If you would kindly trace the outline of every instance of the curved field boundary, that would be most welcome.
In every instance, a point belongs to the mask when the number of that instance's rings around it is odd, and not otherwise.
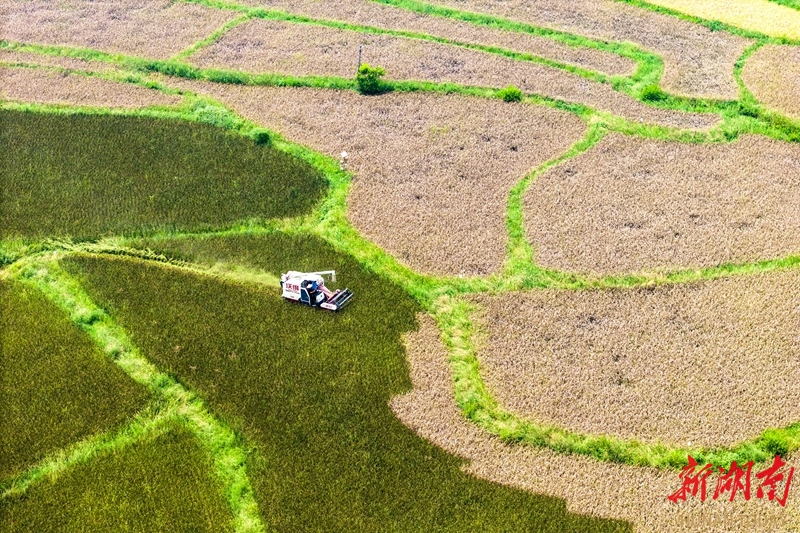
[[[740,106],[734,103],[700,102],[691,110],[679,107],[674,110],[702,113],[717,113],[724,119],[715,127],[707,132],[683,131],[668,127],[629,121],[621,117],[605,112],[599,112],[585,105],[572,103],[545,96],[531,94],[524,98],[524,102],[545,105],[572,112],[589,121],[604,121],[611,130],[648,137],[673,138],[693,142],[701,142],[705,140],[731,140],[744,133],[757,133],[783,140],[800,140],[800,123],[779,117],[764,115],[759,108],[749,108],[747,113],[740,113]],[[255,75],[233,70],[202,69],[183,63],[155,61],[127,56],[106,54],[95,50],[20,44],[0,41],[0,48],[44,55],[80,58],[111,63],[123,69],[144,73],[151,72],[193,80],[201,80],[221,83],[247,85],[307,87],[346,90],[356,90],[355,80],[334,77],[308,76],[300,77],[269,74]],[[501,91],[497,89],[465,86],[452,83],[440,83],[409,81],[394,82],[385,81],[387,90],[398,91],[422,91],[459,94],[489,98],[501,98]],[[145,83],[150,87],[164,86],[151,80]]]
[[[713,20],[690,14],[642,0],[613,0],[615,1],[632,5],[644,9],[676,17],[686,21],[701,25],[713,31],[725,31],[729,33],[747,38],[760,40],[765,39],[772,43],[779,44],[791,44],[796,45],[800,44],[800,38],[776,37],[772,37],[762,32],[742,28],[717,20]]]
[[[800,15],[791,11],[786,7],[774,3],[767,0],[741,0],[723,3],[705,0],[646,0],[650,3],[702,18],[718,21],[736,27],[770,36],[775,38],[795,41],[800,39]]]
[[[86,463],[113,451],[117,451],[145,440],[151,440],[170,431],[178,418],[174,412],[163,410],[157,401],[128,420],[125,426],[115,432],[105,433],[82,440],[49,456],[23,473],[0,486],[0,500],[21,497],[33,485],[56,477],[61,473],[78,465]]]
[[[264,529],[246,470],[247,453],[234,432],[217,420],[208,410],[200,399],[172,378],[162,373],[142,355],[130,340],[126,332],[93,302],[77,281],[64,272],[58,264],[60,256],[57,252],[48,255],[46,259],[35,257],[12,266],[11,276],[36,288],[68,314],[71,320],[89,335],[105,354],[119,366],[135,381],[152,391],[160,405],[156,415],[149,419],[136,419],[115,437],[102,436],[86,442],[64,455],[65,459],[49,461],[30,472],[15,484],[17,493],[50,472],[76,464],[113,447],[129,444],[152,433],[161,427],[162,421],[174,417],[183,421],[213,458],[216,475],[225,486],[225,496],[234,516],[234,529],[238,532],[262,532]]]
[[[800,256],[744,265],[724,265],[699,271],[684,271],[666,275],[633,275],[594,280],[545,271],[532,266],[532,271],[517,277],[496,276],[489,278],[458,279],[434,278],[418,275],[399,264],[379,248],[365,240],[347,223],[344,212],[350,177],[340,169],[337,161],[284,141],[276,135],[275,146],[311,163],[323,172],[331,184],[330,194],[312,215],[282,224],[282,229],[295,232],[306,232],[320,236],[339,250],[351,255],[369,268],[399,283],[437,318],[449,345],[453,345],[456,353],[454,364],[458,394],[465,414],[480,424],[495,427],[500,435],[511,440],[526,441],[525,433],[515,433],[516,429],[526,427],[522,421],[509,420],[508,415],[491,409],[479,402],[464,401],[465,395],[477,387],[477,398],[491,404],[491,398],[481,396],[481,384],[477,368],[470,365],[471,335],[468,309],[461,304],[454,305],[450,296],[461,293],[511,290],[517,288],[547,287],[629,286],[682,281],[796,266],[800,265]],[[628,460],[635,464],[648,460],[648,448],[633,446],[631,450],[604,437],[588,437],[578,442],[584,452],[610,460]],[[763,446],[782,437],[787,449],[797,449],[798,439],[792,427],[774,431],[752,443],[745,443],[742,447],[704,456],[723,463],[740,453],[760,457],[764,454]],[[204,106],[215,106],[214,123],[248,135],[255,125],[232,114],[223,107],[205,101]],[[674,465],[678,455],[686,450],[655,449],[655,458],[664,461],[665,466]],[[195,112],[186,109],[182,114],[171,113],[172,118],[199,120]],[[568,439],[552,441],[553,448],[565,452]],[[38,249],[21,246],[15,260]],[[63,112],[67,110],[31,105],[31,110]],[[556,429],[550,435],[564,435]],[[232,231],[253,231],[246,228]],[[458,353],[467,355],[458,360]],[[468,373],[474,367],[474,376]],[[144,116],[152,113],[138,112]]]
[[[444,297],[438,301],[434,316],[443,334],[443,338],[450,354],[457,403],[467,417],[489,432],[509,442],[519,442],[550,449],[556,452],[590,456],[603,461],[659,468],[680,468],[685,465],[687,455],[693,455],[701,464],[706,462],[727,468],[734,460],[741,465],[751,460],[757,463],[767,461],[777,454],[784,456],[800,449],[800,422],[778,429],[766,429],[758,438],[742,442],[732,447],[708,448],[673,447],[658,443],[647,443],[632,439],[622,439],[610,436],[579,433],[521,418],[510,413],[498,405],[488,392],[481,376],[476,352],[475,339],[483,334],[477,330],[471,315],[475,312],[475,306],[462,300]]]
[[[651,71],[658,73],[660,66],[658,57],[629,44],[611,44],[583,37],[522,24],[503,26],[504,30],[526,33],[539,37],[549,38],[573,47],[581,47],[599,50],[615,54],[635,61],[637,65],[636,71],[629,77],[609,75],[552,59],[542,56],[519,52],[500,47],[466,42],[419,32],[390,29],[287,13],[283,11],[252,7],[220,0],[181,0],[188,3],[196,3],[207,7],[241,12],[246,14],[242,17],[281,21],[354,31],[366,34],[384,35],[422,40],[487,52],[517,60],[538,63],[570,72],[590,80],[605,83],[611,83],[615,86],[624,84],[628,79],[637,80],[652,77]],[[193,53],[206,45],[216,41],[235,24],[220,30],[220,34],[208,39],[208,43],[199,43]],[[474,19],[462,19],[455,17],[446,17],[476,24]],[[439,13],[412,10],[419,13],[436,15]],[[475,25],[490,26],[479,22]]]

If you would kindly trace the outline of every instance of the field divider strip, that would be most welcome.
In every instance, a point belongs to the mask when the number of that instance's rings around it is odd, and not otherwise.
[[[607,127],[601,123],[594,123],[589,125],[588,129],[582,138],[576,142],[564,153],[543,163],[524,177],[510,190],[507,202],[506,224],[508,233],[508,248],[505,268],[507,276],[521,278],[540,275],[543,271],[540,267],[536,266],[533,259],[534,251],[532,246],[525,236],[523,205],[525,192],[537,178],[550,169],[590,149],[603,139],[607,132]]]
[[[800,124],[782,116],[767,123],[762,118],[744,117],[739,114],[737,102],[697,100],[687,108],[672,104],[673,96],[659,103],[658,107],[686,112],[715,113],[722,117],[720,123],[707,131],[685,130],[655,124],[634,122],[606,111],[599,111],[583,104],[532,93],[528,93],[523,100],[526,104],[541,105],[570,112],[587,121],[606,121],[610,130],[643,137],[675,140],[683,142],[729,142],[746,133],[758,133],[781,140],[800,141]],[[16,50],[55,56],[74,57],[103,61],[136,71],[149,72],[186,79],[238,85],[284,87],[304,87],[333,90],[357,90],[355,79],[332,76],[293,76],[278,74],[252,74],[240,71],[199,68],[186,63],[146,59],[118,54],[114,55],[89,49],[43,45],[30,45],[0,41],[0,49]],[[406,80],[402,81],[385,80],[384,84],[389,91],[455,94],[484,98],[502,98],[502,89],[448,83]],[[185,118],[235,130],[240,127],[221,124],[212,117],[206,119],[199,116],[199,110],[191,110]],[[164,91],[171,89],[168,80],[161,82],[149,80],[144,85]],[[241,124],[248,123],[237,116],[236,120]],[[187,90],[178,92],[186,97]],[[210,100],[196,97],[196,101]]]
[[[229,21],[205,38],[191,45],[182,51],[169,58],[168,61],[178,61],[187,58],[202,49],[216,42],[220,39],[232,29],[237,26],[252,19],[254,15],[246,13]]]
[[[477,353],[478,347],[487,336],[474,321],[478,306],[463,299],[444,296],[437,300],[432,313],[448,351],[453,379],[455,400],[465,417],[483,429],[507,442],[546,448],[558,453],[584,455],[601,461],[666,469],[679,469],[684,467],[690,454],[701,463],[710,463],[727,469],[734,460],[741,465],[751,460],[762,464],[777,455],[785,457],[800,448],[800,422],[781,428],[766,428],[759,437],[738,444],[732,447],[711,448],[687,448],[671,446],[658,442],[645,442],[605,435],[585,434],[522,418],[502,408],[488,391],[481,376]]]
[[[160,402],[156,401],[129,419],[125,425],[118,430],[89,437],[53,453],[31,468],[0,486],[0,499],[12,499],[24,495],[30,487],[45,480],[54,481],[66,471],[74,467],[88,462],[107,454],[144,441],[152,440],[170,431],[178,418],[174,408],[166,407]]]
[[[281,10],[257,8],[219,0],[181,0],[187,3],[193,3],[212,8],[239,11],[245,13],[248,18],[282,21],[297,24],[303,24],[357,32],[363,34],[384,35],[418,40],[455,46],[489,53],[520,61],[537,63],[569,72],[599,83],[609,83],[624,84],[628,78],[624,76],[613,76],[599,71],[595,71],[542,56],[528,53],[518,52],[498,46],[486,45],[478,43],[471,43],[434,35],[406,30],[397,30],[328,19],[315,18],[304,15],[292,14]]]
[[[74,323],[83,329],[110,359],[123,369],[133,380],[151,390],[158,399],[171,406],[169,411],[183,420],[213,459],[216,475],[224,487],[224,494],[233,514],[233,526],[237,533],[259,533],[265,531],[246,469],[247,453],[234,432],[215,418],[207,409],[200,398],[169,376],[161,372],[141,354],[122,327],[115,323],[111,317],[94,303],[77,280],[71,277],[59,266],[58,261],[67,254],[56,251],[45,256],[13,265],[13,277],[38,289],[66,313]]]
[[[749,30],[716,20],[711,20],[681,12],[674,9],[647,2],[643,0],[613,0],[618,2],[628,4],[643,9],[678,18],[682,20],[703,26],[713,31],[722,31],[746,38],[759,40],[764,39],[772,43],[779,44],[800,45],[800,40],[796,39],[773,37],[757,31]]]

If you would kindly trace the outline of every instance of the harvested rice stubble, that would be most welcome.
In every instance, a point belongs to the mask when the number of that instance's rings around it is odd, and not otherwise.
[[[565,499],[569,511],[585,513],[595,516],[621,519],[632,522],[637,533],[751,533],[755,531],[786,532],[794,530],[793,518],[799,509],[790,496],[786,509],[765,499],[744,500],[741,495],[732,503],[726,498],[712,500],[714,477],[710,483],[708,499],[702,503],[698,497],[678,504],[671,503],[667,497],[680,487],[679,472],[600,462],[586,457],[557,454],[551,451],[522,445],[509,445],[488,434],[464,418],[454,400],[452,380],[448,365],[448,355],[433,320],[424,315],[419,315],[420,330],[405,337],[414,391],[393,398],[389,404],[397,416],[416,433],[451,453],[472,461],[465,469],[471,474],[501,484]]]
[[[635,43],[662,56],[665,68],[662,87],[668,91],[693,97],[735,99],[739,93],[733,74],[735,62],[753,41],[721,31],[713,31],[702,26],[613,0],[540,0],[536,2],[519,0],[430,0],[430,3],[444,5],[466,11],[485,13],[600,39]]]
[[[636,70],[636,63],[632,60],[612,53],[590,48],[572,47],[549,38],[536,36],[528,33],[515,32],[480,26],[447,18],[421,14],[367,0],[327,0],[323,3],[316,0],[280,0],[276,1],[244,0],[244,4],[282,10],[319,19],[326,19],[352,23],[385,29],[411,31],[454,40],[465,43],[495,46],[543,57],[588,69],[614,75],[629,76]]]
[[[244,69],[253,72],[275,72],[292,75],[333,75],[350,78],[356,74],[359,45],[364,45],[361,61],[385,68],[387,80],[420,80],[499,88],[512,84],[527,92],[587,105],[622,116],[632,121],[659,124],[678,128],[705,129],[718,124],[720,117],[713,114],[686,113],[648,106],[623,93],[615,91],[610,85],[590,81],[578,75],[540,64],[515,60],[490,53],[416,39],[362,33],[318,26],[257,19],[235,28],[219,41],[191,58],[194,64],[204,67]]]
[[[526,234],[536,251],[536,262],[550,268],[603,275],[636,271],[707,267],[727,263],[752,262],[780,257],[800,252],[800,145],[753,135],[743,136],[733,143],[693,144],[640,138],[611,134],[588,151],[552,169],[538,178],[526,193],[524,204]]]
[[[89,77],[76,74],[69,74],[44,68],[26,68],[0,67],[0,99],[47,104],[67,104],[87,106],[125,108],[147,107],[153,105],[177,105],[183,100],[180,96],[164,94],[156,90],[94,77]]]
[[[347,210],[350,221],[361,232],[404,263],[423,273],[481,275],[501,269],[506,247],[505,209],[508,190],[531,169],[566,150],[585,132],[586,125],[574,115],[551,108],[461,96],[420,93],[394,93],[370,97],[353,92],[310,89],[227,86],[210,83],[170,80],[166,81],[217,98],[251,120],[275,130],[293,141],[338,158],[343,150],[348,153],[346,168],[355,174]]]
[[[775,110],[800,120],[800,47],[791,46],[766,45],[754,53],[747,61],[742,72],[742,79],[746,87],[754,94],[755,98]]]
[[[485,382],[499,403],[519,416],[590,434],[609,434],[619,438],[666,442],[674,446],[709,447],[730,446],[759,436],[767,428],[786,427],[800,419],[800,269],[649,288],[575,291],[553,290],[476,297],[484,309],[479,320],[489,337],[478,355]]]
[[[130,54],[159,59],[165,59],[205,37],[226,22],[238,16],[235,12],[208,8],[200,5],[166,0],[68,0],[56,3],[43,0],[30,0],[22,2],[0,2],[0,39],[22,42],[86,47],[106,51]]]

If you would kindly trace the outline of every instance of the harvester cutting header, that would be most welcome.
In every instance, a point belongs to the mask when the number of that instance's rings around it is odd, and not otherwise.
[[[331,275],[333,281],[336,281],[335,271],[328,271],[305,273],[294,271],[282,274],[280,282],[282,290],[282,297],[288,300],[302,303],[314,307],[318,307],[333,311],[338,311],[348,304],[352,298],[353,294],[348,288],[332,291],[325,287],[323,275]]]

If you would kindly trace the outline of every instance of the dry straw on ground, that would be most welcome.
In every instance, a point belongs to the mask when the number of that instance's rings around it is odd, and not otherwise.
[[[347,167],[355,176],[348,204],[348,218],[361,233],[416,270],[428,273],[478,275],[499,270],[506,250],[505,208],[508,190],[532,168],[564,151],[584,133],[586,125],[572,114],[544,107],[460,96],[423,93],[397,93],[369,97],[348,91],[230,86],[175,80],[167,81],[215,97],[249,119],[277,131],[292,140],[339,159],[342,150],[348,152]]]
[[[614,75],[631,75],[636,68],[635,62],[612,53],[581,47],[574,48],[554,40],[525,33],[506,31],[435,16],[420,14],[368,0],[327,0],[323,3],[316,0],[279,0],[266,3],[260,0],[248,0],[242,3],[262,6],[317,18],[341,21],[386,29],[412,31],[472,44],[480,44],[501,47],[515,51],[544,57],[588,69]]]
[[[552,290],[477,297],[483,309],[479,321],[488,335],[486,344],[478,353],[482,374],[491,393],[503,406],[525,418],[551,423],[582,433],[608,434],[625,439],[665,442],[675,446],[726,447],[758,436],[766,428],[787,426],[800,420],[800,279],[800,270],[793,270],[650,288],[579,291]]]
[[[678,472],[605,463],[583,457],[563,455],[523,445],[508,445],[487,434],[462,416],[454,402],[446,352],[433,322],[429,317],[420,315],[420,330],[405,337],[414,391],[390,400],[390,407],[401,420],[418,434],[449,452],[472,461],[464,470],[474,475],[494,482],[565,499],[568,511],[630,521],[637,533],[717,533],[788,532],[797,526],[798,502],[790,496],[786,509],[773,502],[753,498],[747,502],[740,494],[734,502],[712,499],[715,476],[710,483],[708,500],[704,502],[694,499],[674,505],[666,498],[680,487]]]
[[[512,84],[527,92],[587,105],[616,114],[637,122],[655,123],[681,128],[703,129],[718,124],[718,115],[687,113],[656,108],[645,105],[605,84],[597,83],[559,69],[529,62],[517,61],[485,52],[421,40],[379,35],[364,34],[353,31],[276,21],[254,20],[234,29],[216,43],[191,58],[193,63],[204,67],[237,68],[257,72],[276,72],[294,75],[334,75],[350,78],[354,76],[357,66],[359,45],[364,45],[361,61],[386,68],[386,78],[397,80],[423,80],[499,88]]]
[[[547,267],[584,273],[609,274],[643,270],[712,266],[728,262],[748,262],[785,256],[800,251],[800,150],[797,144],[786,143],[759,136],[745,136],[732,143],[696,145],[611,134],[590,150],[550,170],[535,181],[526,194],[524,202],[526,234],[535,249],[537,262]]]
[[[614,0],[540,0],[533,2],[521,0],[429,0],[433,3],[446,5],[467,11],[488,13],[556,29],[602,39],[633,42],[662,56],[666,65],[662,85],[667,91],[690,96],[734,99],[738,97],[738,89],[733,76],[734,64],[751,41],[720,31],[714,32],[702,26],[633,6]]]
[[[155,105],[167,106],[180,104],[181,96],[167,95],[155,90],[93,77],[64,73],[44,68],[18,68],[0,67],[0,99],[45,104],[65,104],[100,107],[131,108]]]
[[[42,0],[32,0],[21,2],[0,2],[0,39],[29,43],[76,46],[154,58],[167,58],[206,36],[237,15],[232,11],[210,9],[199,5],[165,0],[68,0],[61,2],[50,2]]]
[[[748,60],[742,72],[742,79],[746,87],[751,91],[757,99],[776,111],[790,116],[796,119],[800,119],[800,47],[791,46],[766,45],[754,53]]]

